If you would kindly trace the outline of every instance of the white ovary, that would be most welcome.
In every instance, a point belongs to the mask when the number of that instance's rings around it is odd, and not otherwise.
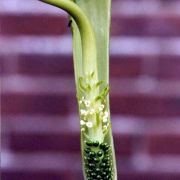
[[[103,109],[104,109],[104,105],[102,104],[99,106]]]
[[[87,115],[88,114],[86,110],[82,109],[80,111],[81,116],[82,115]]]
[[[94,109],[90,109],[90,113],[89,111],[90,115],[92,115],[96,112],[95,111]]]
[[[104,107],[104,105],[102,103],[98,108],[99,111],[103,111]]]
[[[88,128],[92,128],[93,127],[93,123],[91,122],[87,122],[86,125]]]
[[[100,112],[100,116],[103,116],[105,114],[102,112]]]
[[[85,125],[86,124],[85,121],[81,120],[80,123],[81,125]]]
[[[103,122],[106,123],[108,121],[108,117],[104,116],[103,117]]]
[[[106,110],[104,113],[104,117],[108,117],[109,115],[109,114]]]
[[[98,107],[99,112],[100,111],[103,111],[103,108],[102,107]]]
[[[103,127],[105,131],[107,128],[107,126],[105,125]]]
[[[90,105],[90,101],[89,100],[85,100],[84,102],[86,107],[89,107]]]

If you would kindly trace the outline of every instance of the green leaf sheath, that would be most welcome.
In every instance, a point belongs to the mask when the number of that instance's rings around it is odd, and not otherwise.
[[[111,4],[111,0],[75,0],[75,3],[83,10],[91,24],[95,34],[96,40],[97,53],[98,77],[98,82],[96,82],[96,86],[99,86],[99,92],[96,97],[95,101],[97,101],[95,107],[101,107],[101,105],[105,105],[103,111],[99,113],[96,111],[97,132],[95,130],[92,134],[91,141],[95,142],[98,141],[102,143],[106,143],[109,147],[108,151],[102,153],[102,155],[100,158],[101,161],[97,163],[96,158],[98,158],[99,152],[102,152],[102,150],[99,146],[95,147],[92,146],[88,147],[84,142],[88,140],[91,135],[90,132],[94,130],[92,128],[89,133],[85,131],[81,132],[81,138],[82,154],[84,162],[84,175],[85,179],[97,179],[101,177],[102,180],[108,179],[117,180],[116,164],[115,157],[113,141],[111,127],[109,105],[109,85],[108,87],[109,81],[109,38],[110,24]],[[79,68],[79,64],[81,60],[81,53],[79,47],[81,47],[81,42],[78,36],[80,36],[77,26],[73,22],[72,26],[73,36],[73,44],[74,64],[76,81],[78,81],[79,75],[81,71]],[[112,162],[112,167],[103,168],[102,166],[105,164],[100,164],[104,162],[103,157],[109,156],[110,157],[106,164],[111,164]],[[90,148],[90,150],[95,152],[96,156],[94,160],[89,158],[93,155],[86,153],[88,152],[87,148]],[[108,112],[108,122],[104,124],[104,118],[105,112]],[[95,166],[97,170],[93,169],[91,162],[94,162]],[[107,168],[111,169],[111,173],[108,174]],[[82,104],[78,107],[83,110]],[[92,172],[87,165],[90,164],[90,168],[92,168]],[[85,127],[81,125],[81,130]],[[88,94],[86,90],[86,99]],[[104,172],[99,172],[99,169],[103,171]],[[90,102],[94,102],[92,98]],[[87,107],[87,111],[91,111]],[[81,120],[83,118],[80,113]],[[101,113],[104,116],[100,116]],[[103,129],[107,127],[107,130]],[[90,177],[87,175],[93,175]]]
[[[92,26],[93,30],[95,34],[97,50],[97,51],[98,74],[99,80],[103,80],[105,83],[109,83],[109,38],[110,24],[111,4],[111,0],[75,0],[75,2],[83,11],[88,18]]]
[[[79,78],[79,90],[81,95],[78,97],[78,101],[80,114],[81,136],[81,146],[83,161],[83,165],[84,175],[85,179],[90,180],[102,179],[105,180],[117,180],[116,169],[115,158],[113,142],[111,131],[110,113],[109,110],[108,101],[109,85],[104,86],[104,82],[100,81],[96,82],[91,74],[87,74],[86,76]],[[96,88],[101,89],[98,94],[96,92]]]
[[[89,180],[117,180],[116,166],[114,149],[111,126],[109,104],[109,41],[110,19],[111,0],[73,0],[75,1],[67,0],[40,0],[42,1],[60,8],[64,10],[69,14],[72,21],[71,28],[72,26],[73,40],[73,53],[75,76],[77,96],[80,118],[81,140],[81,151],[83,163],[83,167],[84,179]]]
[[[88,19],[82,10],[73,2],[69,0],[39,0],[41,1],[52,5],[60,8],[64,10],[71,16],[72,16],[78,27],[79,31],[81,35],[82,52],[83,66],[84,73],[91,73],[93,69],[93,71],[97,71],[97,58],[96,45],[94,32]]]

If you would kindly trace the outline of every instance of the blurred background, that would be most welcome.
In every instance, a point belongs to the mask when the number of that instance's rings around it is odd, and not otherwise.
[[[1,95],[2,126],[1,141],[2,146],[1,153],[1,180],[82,180],[79,135],[79,124],[75,94],[75,88],[73,70],[71,40],[70,30],[67,26],[68,22],[67,16],[64,12],[35,0],[0,0],[0,59],[2,80]],[[119,180],[180,180],[180,174],[180,0],[112,0],[112,18],[110,60],[110,78],[111,88],[110,97],[113,129],[117,161]]]

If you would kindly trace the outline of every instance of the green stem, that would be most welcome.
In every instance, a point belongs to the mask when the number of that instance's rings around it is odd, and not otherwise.
[[[72,17],[73,21],[72,26],[74,45],[74,59],[76,80],[77,94],[80,115],[81,135],[81,147],[83,160],[84,178],[87,180],[94,179],[113,180],[117,180],[115,157],[113,142],[111,131],[111,127],[108,96],[109,88],[107,75],[108,73],[108,62],[109,28],[109,7],[110,0],[106,3],[99,0],[94,0],[84,1],[86,8],[82,4],[78,6],[70,0],[39,0],[41,1],[63,9]],[[99,12],[103,5],[105,10],[106,11]],[[96,50],[96,44],[98,48],[98,53]],[[89,11],[89,14],[85,11]],[[80,3],[81,1],[76,2]]]
[[[92,71],[93,71],[97,72],[97,61],[96,42],[94,32],[90,23],[88,19],[82,10],[73,2],[69,0],[39,0],[41,1],[52,5],[60,8],[64,10],[70,15],[72,16],[77,25],[81,36],[82,50],[82,54],[84,74],[87,73],[92,73]]]

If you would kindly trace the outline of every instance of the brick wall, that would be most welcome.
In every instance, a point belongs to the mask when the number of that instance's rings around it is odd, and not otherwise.
[[[73,71],[71,41],[70,31],[67,27],[68,21],[65,12],[41,3],[36,0],[0,0],[0,58],[2,81],[1,111],[2,115],[2,145],[1,158],[2,180],[82,180],[81,163],[80,158],[79,125],[75,95],[75,89]],[[110,97],[113,129],[117,159],[118,174],[120,180],[180,180],[180,0],[114,0],[112,6],[111,52],[110,57],[110,74],[111,90]]]

